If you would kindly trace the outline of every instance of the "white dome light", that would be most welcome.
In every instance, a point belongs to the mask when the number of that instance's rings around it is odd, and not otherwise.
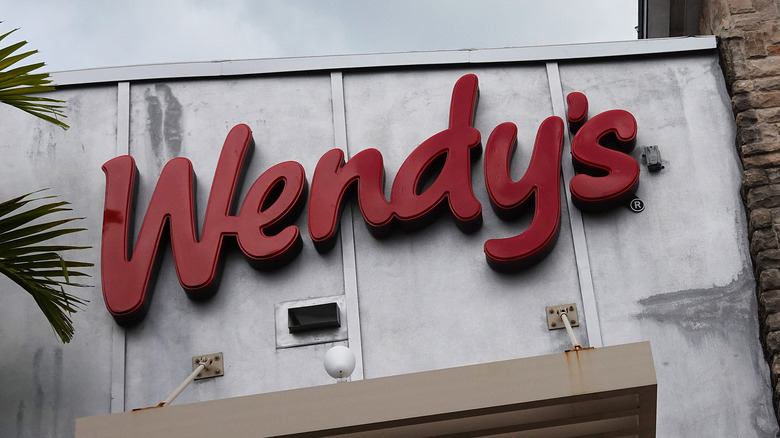
[[[345,379],[349,377],[355,369],[356,361],[355,355],[348,347],[338,345],[329,349],[325,356],[324,365],[327,372],[330,376],[336,379]]]

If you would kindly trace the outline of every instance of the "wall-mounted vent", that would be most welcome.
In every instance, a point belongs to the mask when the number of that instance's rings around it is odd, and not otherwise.
[[[332,302],[323,304],[288,308],[288,328],[291,333],[300,333],[309,331],[336,328],[341,327],[341,322],[338,303]]]
[[[346,307],[344,295],[331,296],[284,302],[275,305],[276,343],[276,348],[285,348],[333,342],[344,341],[348,339],[346,316]]]

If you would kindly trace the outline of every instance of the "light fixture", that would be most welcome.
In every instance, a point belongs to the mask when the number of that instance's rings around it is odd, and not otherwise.
[[[351,375],[355,368],[356,360],[354,353],[347,347],[338,345],[329,349],[324,358],[324,366],[328,374],[339,382],[345,382]]]

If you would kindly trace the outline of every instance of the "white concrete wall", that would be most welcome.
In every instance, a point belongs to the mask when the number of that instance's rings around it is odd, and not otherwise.
[[[196,175],[200,225],[222,143],[231,126],[244,122],[252,128],[256,145],[241,190],[242,200],[253,180],[271,165],[292,159],[303,165],[310,181],[319,156],[339,143],[339,132],[346,132],[348,154],[372,147],[384,154],[387,191],[402,162],[418,144],[446,127],[452,86],[466,72],[479,76],[481,93],[475,123],[485,143],[493,127],[507,120],[518,124],[518,149],[513,158],[513,176],[522,177],[540,121],[562,111],[564,93],[581,90],[590,98],[591,115],[618,107],[633,113],[639,126],[638,145],[659,144],[666,169],[651,176],[643,166],[638,194],[647,204],[640,215],[625,209],[579,218],[564,198],[561,234],[552,253],[533,269],[502,275],[488,268],[482,249],[485,239],[517,235],[531,221],[529,216],[511,224],[500,221],[490,210],[480,158],[471,172],[474,191],[483,207],[484,226],[474,234],[463,234],[446,215],[418,233],[396,232],[382,241],[370,236],[356,207],[344,212],[340,245],[325,255],[317,253],[308,237],[305,211],[297,222],[304,234],[304,251],[289,265],[272,273],[252,270],[238,250],[228,247],[218,295],[203,304],[189,301],[177,281],[169,248],[165,253],[149,315],[140,324],[127,330],[117,327],[102,304],[99,270],[95,268],[92,289],[75,291],[92,302],[76,316],[76,337],[70,345],[60,346],[30,298],[5,281],[0,299],[1,372],[0,437],[72,437],[75,418],[153,405],[164,399],[189,372],[190,356],[221,351],[226,359],[225,377],[193,383],[175,403],[185,403],[330,383],[321,360],[332,343],[276,349],[274,307],[281,302],[345,294],[353,324],[349,343],[363,358],[359,379],[559,352],[569,347],[565,331],[547,331],[544,306],[576,302],[583,324],[574,331],[588,345],[588,332],[600,334],[603,346],[645,340],[652,343],[659,383],[658,436],[770,436],[776,432],[766,365],[760,351],[744,214],[738,195],[740,168],[734,148],[734,126],[715,52],[681,56],[487,64],[375,70],[367,69],[261,76],[131,82],[129,94],[129,144],[117,146],[117,84],[71,88],[55,93],[68,101],[70,130],[65,133],[10,108],[2,108],[2,199],[43,186],[73,202],[76,214],[88,217],[83,241],[95,247],[84,256],[98,265],[104,184],[101,163],[127,150],[135,157],[140,176],[135,223],[139,225],[163,165],[177,155],[191,159]],[[583,294],[594,298],[598,315],[583,315]],[[566,148],[563,166],[571,168]],[[584,231],[584,241],[572,236]]]

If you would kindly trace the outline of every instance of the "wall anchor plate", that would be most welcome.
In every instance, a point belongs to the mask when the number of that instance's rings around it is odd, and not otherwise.
[[[208,362],[206,368],[193,379],[196,380],[211,378],[225,375],[224,374],[224,360],[223,353],[222,352],[192,357],[192,370],[194,371],[200,364],[200,362],[204,360]]]
[[[565,326],[560,316],[560,313],[565,312],[572,327],[579,326],[579,321],[577,305],[574,303],[569,304],[553,306],[548,306],[545,311],[547,320],[548,330],[565,329]]]

